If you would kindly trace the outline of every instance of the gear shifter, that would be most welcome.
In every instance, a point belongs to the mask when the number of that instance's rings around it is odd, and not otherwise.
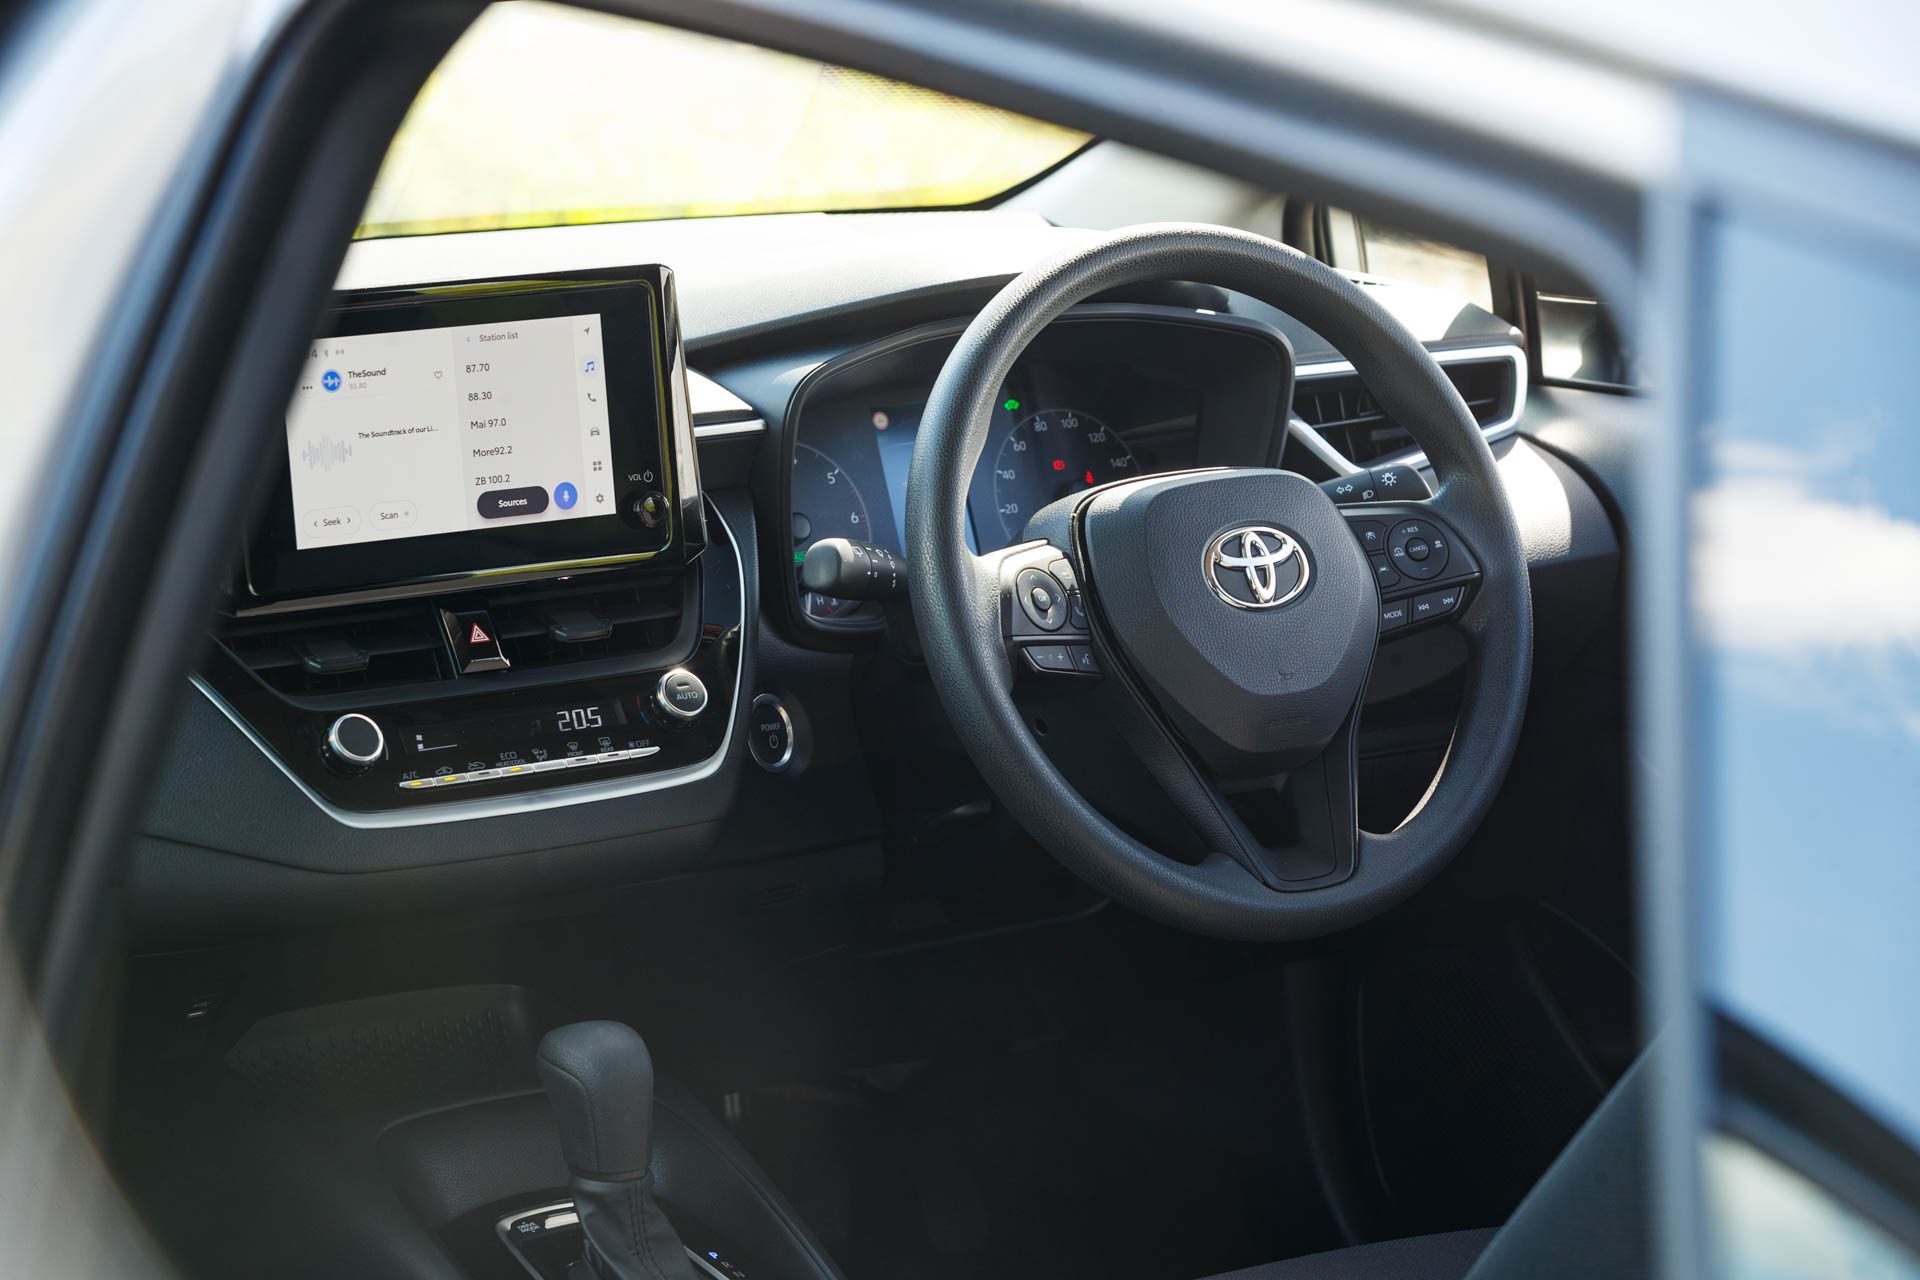
[[[626,1024],[593,1020],[561,1027],[546,1035],[538,1048],[537,1067],[558,1125],[575,1207],[585,1239],[584,1258],[570,1269],[570,1280],[696,1280],[681,1241],[653,1194],[650,1170],[654,1076],[650,1056],[643,1039]]]

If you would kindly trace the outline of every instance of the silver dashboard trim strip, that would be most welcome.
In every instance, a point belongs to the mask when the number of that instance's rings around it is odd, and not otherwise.
[[[740,702],[746,658],[744,643],[750,627],[747,575],[736,536],[714,503],[709,510],[725,531],[736,561],[743,649],[737,662],[727,730],[717,751],[703,762],[652,775],[595,782],[518,795],[496,797],[434,806],[430,809],[367,813],[343,809],[323,798],[290,769],[248,723],[195,672],[189,680],[306,798],[333,820],[347,827],[372,830],[434,825],[511,816],[637,795],[702,781],[714,775],[731,752],[743,708]]]
[[[694,437],[698,440],[759,434],[766,430],[764,419],[756,418],[704,423],[696,423],[693,428]]]
[[[1528,390],[1528,367],[1524,349],[1511,343],[1428,352],[1442,366],[1496,358],[1509,360],[1514,368],[1514,397],[1511,411],[1502,418],[1481,426],[1482,435],[1491,443],[1514,433],[1524,412]],[[1324,447],[1324,453],[1305,438],[1301,442],[1322,461],[1335,469],[1338,474],[1353,474],[1365,469],[1342,455],[1305,421],[1289,417],[1290,433],[1296,423]],[[1301,364],[1295,370],[1296,382],[1358,373],[1355,367],[1345,359]],[[1400,465],[1428,466],[1428,459],[1422,450],[1414,449],[1370,462],[1369,467]]]

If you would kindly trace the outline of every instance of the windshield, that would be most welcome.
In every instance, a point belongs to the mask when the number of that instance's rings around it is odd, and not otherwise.
[[[949,207],[986,202],[1048,170],[1088,142],[1083,134],[897,81],[746,45],[555,4],[516,0],[488,9],[429,79],[388,152],[357,234],[375,237],[577,223],[812,211]]]

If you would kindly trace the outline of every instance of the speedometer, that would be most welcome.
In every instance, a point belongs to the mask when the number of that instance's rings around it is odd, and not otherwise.
[[[820,538],[841,537],[857,542],[871,542],[873,537],[865,501],[844,469],[832,457],[806,444],[795,443],[790,496],[794,570],[797,575],[807,549]],[[802,606],[810,616],[822,619],[843,619],[860,611],[865,602],[844,600],[810,591],[800,586]]]
[[[1007,539],[1018,539],[1032,513],[1067,494],[1139,474],[1133,453],[1103,422],[1089,414],[1064,408],[1039,410],[1020,421],[1002,442],[994,464],[993,483],[994,501]]]

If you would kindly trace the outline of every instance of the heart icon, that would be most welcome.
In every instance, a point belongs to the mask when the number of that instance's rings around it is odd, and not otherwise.
[[[434,378],[437,380],[441,379],[443,375],[443,371],[439,370],[435,370],[433,373]]]

